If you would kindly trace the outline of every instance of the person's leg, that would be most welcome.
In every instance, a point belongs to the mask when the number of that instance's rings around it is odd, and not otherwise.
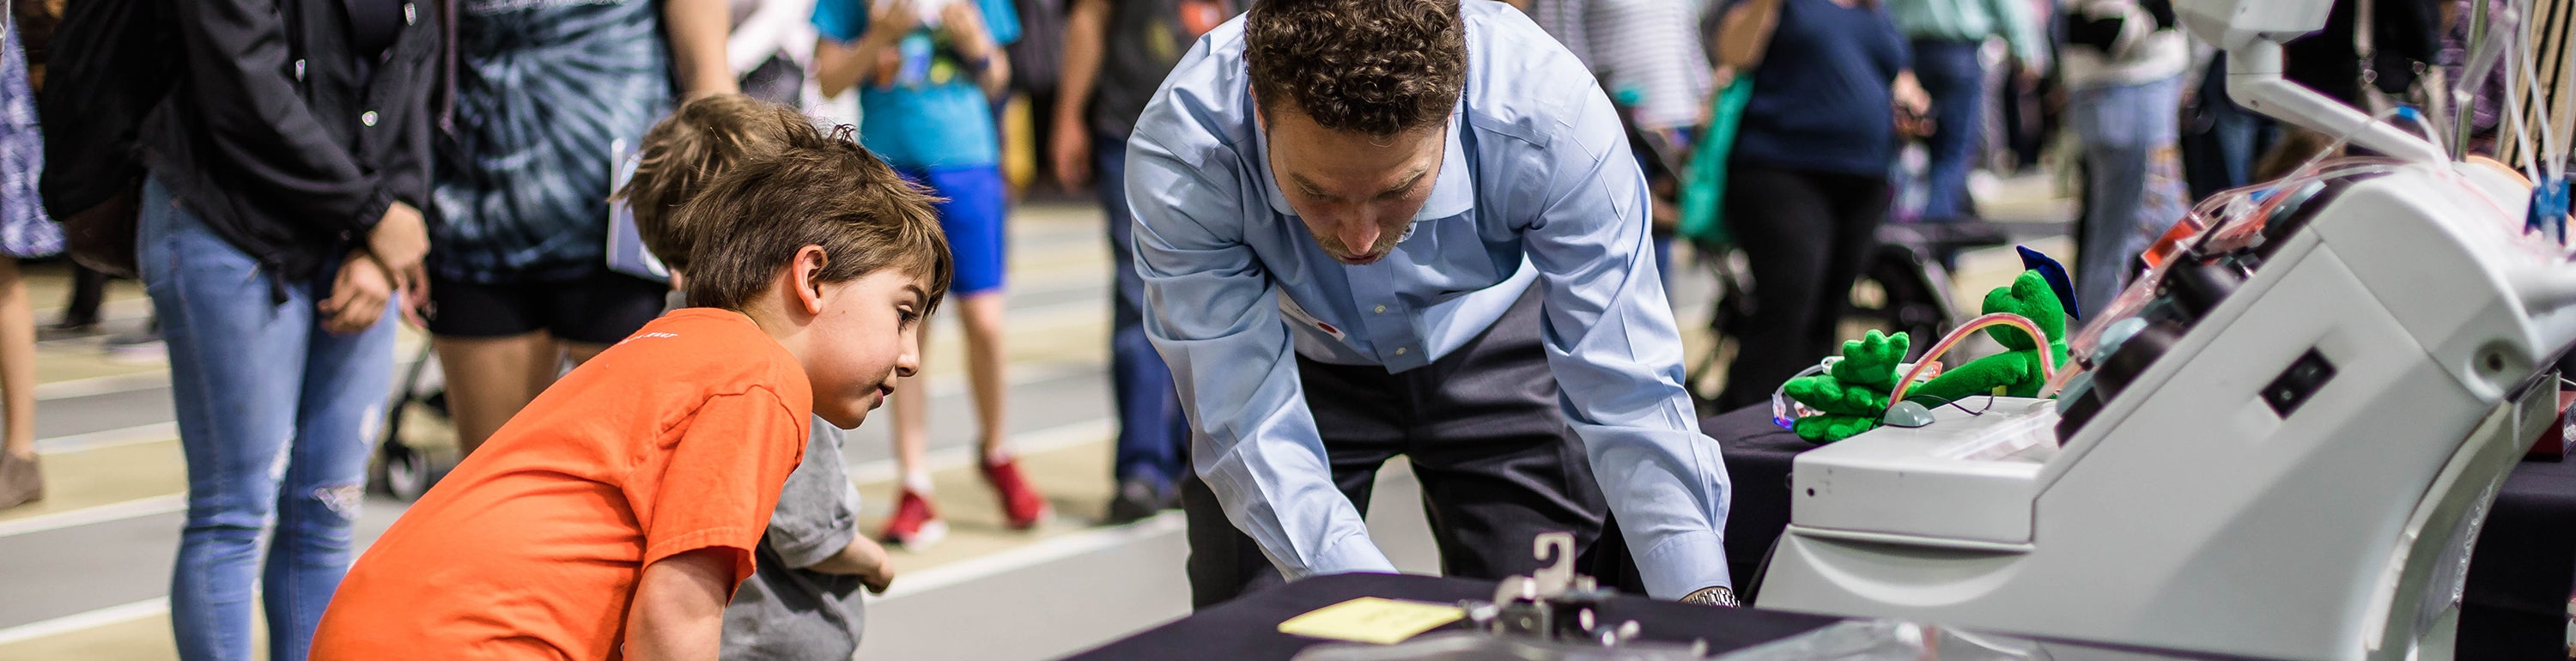
[[[345,335],[309,328],[295,435],[277,496],[277,519],[267,558],[263,593],[272,659],[304,659],[319,621],[352,559],[352,526],[364,496],[366,470],[391,386],[392,355],[398,315],[388,313],[366,331]],[[314,299],[328,297],[333,274],[326,270],[316,284]]]
[[[2129,107],[2142,99],[2135,86],[2115,86],[2076,89],[2070,111],[2082,145],[2086,175],[2085,212],[2080,221],[2084,225],[2076,262],[2075,285],[2082,314],[2088,318],[2117,295],[2127,278],[2128,258],[2124,253],[2144,196],[2149,151],[2144,130],[2134,124],[2147,118],[2142,108]]]
[[[445,377],[446,402],[456,430],[460,456],[470,455],[550,383],[561,352],[555,341],[542,331],[503,337],[465,337],[433,336],[432,343]]]
[[[1397,375],[1420,408],[1407,453],[1421,482],[1425,510],[1442,557],[1443,575],[1484,579],[1531,573],[1543,565],[1531,553],[1534,537],[1545,532],[1572,532],[1578,555],[1588,554],[1609,531],[1604,528],[1609,508],[1594,477],[1583,443],[1566,422],[1540,337],[1540,293],[1533,289],[1481,336],[1426,367]],[[1584,571],[1601,571],[1594,563],[1585,563]]]
[[[1182,460],[1189,435],[1170,372],[1143,328],[1143,283],[1133,266],[1132,223],[1124,190],[1124,142],[1103,135],[1096,138],[1095,174],[1098,178],[1098,197],[1104,210],[1112,256],[1113,299],[1111,345],[1113,391],[1120,422],[1112,473],[1121,488],[1109,517],[1114,521],[1139,519],[1169,505],[1176,480],[1186,470]]]
[[[274,301],[267,271],[255,260],[216,235],[197,217],[179,206],[157,181],[145,184],[138,235],[139,264],[146,289],[162,318],[169,357],[174,410],[189,474],[188,506],[170,591],[172,632],[182,659],[249,659],[253,590],[258,572],[258,540],[277,503],[279,478],[288,463],[287,446],[293,436],[305,357],[303,342],[313,325],[311,297],[299,288],[289,288],[288,301]]]
[[[1949,221],[1969,216],[1970,203],[1966,185],[1980,141],[1983,120],[1980,114],[1983,94],[1982,69],[1976,42],[1921,40],[1913,42],[1915,72],[1924,90],[1931,96],[1936,128],[1926,141],[1928,158],[1925,206],[1921,216],[1926,221]]]
[[[74,261],[70,266],[73,276],[73,285],[66,301],[64,316],[54,325],[58,329],[77,332],[88,330],[100,321],[100,312],[110,278],[106,273],[88,268]]]
[[[944,539],[948,526],[939,516],[931,499],[933,492],[926,456],[928,437],[928,392],[932,333],[925,330],[918,338],[919,359],[916,376],[896,378],[889,404],[893,417],[892,437],[898,474],[895,509],[878,538],[913,550],[921,550]]]
[[[486,284],[432,277],[430,289],[432,304],[427,324],[443,375],[448,413],[455,427],[460,456],[471,454],[551,381],[559,350],[554,339],[544,331],[544,287],[522,283]]]
[[[0,408],[0,415],[6,418],[5,451],[17,458],[32,459],[35,455],[35,371],[35,325],[25,282],[16,259],[0,255],[0,397],[5,397],[5,408]]]
[[[1725,215],[1737,243],[1748,260],[1753,281],[1753,308],[1741,328],[1736,356],[1728,371],[1726,390],[1718,398],[1718,407],[1727,411],[1765,401],[1783,382],[1822,358],[1820,341],[1811,336],[1815,318],[1824,312],[1815,309],[1832,250],[1832,204],[1804,173],[1757,166],[1739,161],[1730,166]]]
[[[1850,292],[1859,275],[1867,269],[1877,252],[1876,231],[1885,220],[1892,202],[1892,185],[1885,179],[1863,176],[1818,174],[1811,176],[1830,202],[1828,259],[1822,271],[1814,301],[1816,312],[1809,320],[1808,335],[1813,341],[1811,360],[1838,353],[1840,324],[1851,308]],[[1924,338],[1928,344],[1938,338]]]
[[[1019,530],[1033,527],[1049,516],[1051,508],[1020,471],[1008,447],[1006,355],[1004,335],[1007,238],[1004,176],[998,166],[928,170],[923,178],[943,200],[936,207],[954,258],[955,279],[949,304],[956,306],[965,343],[969,381],[978,419],[979,464],[986,479],[1000,496],[1009,526]]]
[[[34,441],[35,377],[33,368],[35,328],[25,283],[14,258],[0,256],[0,398],[5,398],[5,405],[0,405],[0,415],[6,418],[5,440],[0,440],[0,510],[43,499],[44,486]]]

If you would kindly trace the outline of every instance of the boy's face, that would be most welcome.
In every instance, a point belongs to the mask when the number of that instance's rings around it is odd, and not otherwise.
[[[892,393],[897,378],[912,376],[919,365],[919,337],[927,304],[928,284],[920,277],[901,269],[883,269],[851,281],[820,285],[822,310],[813,323],[818,341],[807,356],[806,370],[812,385],[814,413],[842,428],[855,428]]]

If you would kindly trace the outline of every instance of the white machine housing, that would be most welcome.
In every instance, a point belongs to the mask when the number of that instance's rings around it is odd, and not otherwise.
[[[1919,620],[2035,634],[2279,658],[2446,658],[2469,548],[2501,479],[2554,414],[2556,383],[2537,379],[2576,336],[2576,312],[2526,307],[2529,290],[2567,270],[2563,256],[2533,249],[2517,232],[2527,187],[2482,165],[2427,164],[2352,184],[2063,445],[2056,445],[2053,402],[2001,399],[1980,417],[1945,406],[1929,428],[1883,428],[1799,455],[1792,479],[1792,522],[1774,554],[1758,595],[1760,607]],[[2310,350],[2324,357],[2336,374],[2285,418],[2258,392]]]
[[[2231,51],[2230,92],[2257,110],[2414,162],[2395,172],[2353,182],[2278,246],[2251,276],[2207,313],[2059,447],[2056,406],[2040,400],[2000,400],[1981,416],[1944,406],[1928,428],[1875,430],[1798,456],[1792,479],[1792,521],[1769,563],[1757,598],[1760,607],[1914,620],[2056,636],[2278,658],[2353,659],[2449,658],[2470,548],[2503,476],[2554,417],[2557,388],[2545,369],[2576,337],[2576,276],[2563,249],[2522,235],[2530,185],[2497,168],[2449,162],[2429,143],[2279,78],[2279,42],[2322,27],[2331,0],[2187,0],[2176,3],[2187,26]],[[2261,392],[2312,351],[2334,374],[2285,416]]]

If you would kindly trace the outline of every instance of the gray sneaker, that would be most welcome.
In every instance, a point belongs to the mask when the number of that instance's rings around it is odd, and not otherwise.
[[[104,343],[105,352],[111,360],[121,362],[140,362],[147,363],[167,359],[167,349],[156,321],[154,325],[140,331],[120,334],[107,338]]]
[[[0,511],[42,500],[44,493],[43,477],[38,459],[35,455],[22,458],[0,450]]]

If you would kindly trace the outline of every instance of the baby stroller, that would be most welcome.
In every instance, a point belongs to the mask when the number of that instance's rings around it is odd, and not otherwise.
[[[441,460],[430,451],[407,442],[404,436],[405,422],[416,409],[419,414],[444,419],[447,415],[442,373],[435,368],[436,358],[431,347],[424,345],[406,370],[399,389],[388,403],[377,444],[376,457],[370,468],[370,488],[405,501],[416,500],[455,466],[453,459]]]

